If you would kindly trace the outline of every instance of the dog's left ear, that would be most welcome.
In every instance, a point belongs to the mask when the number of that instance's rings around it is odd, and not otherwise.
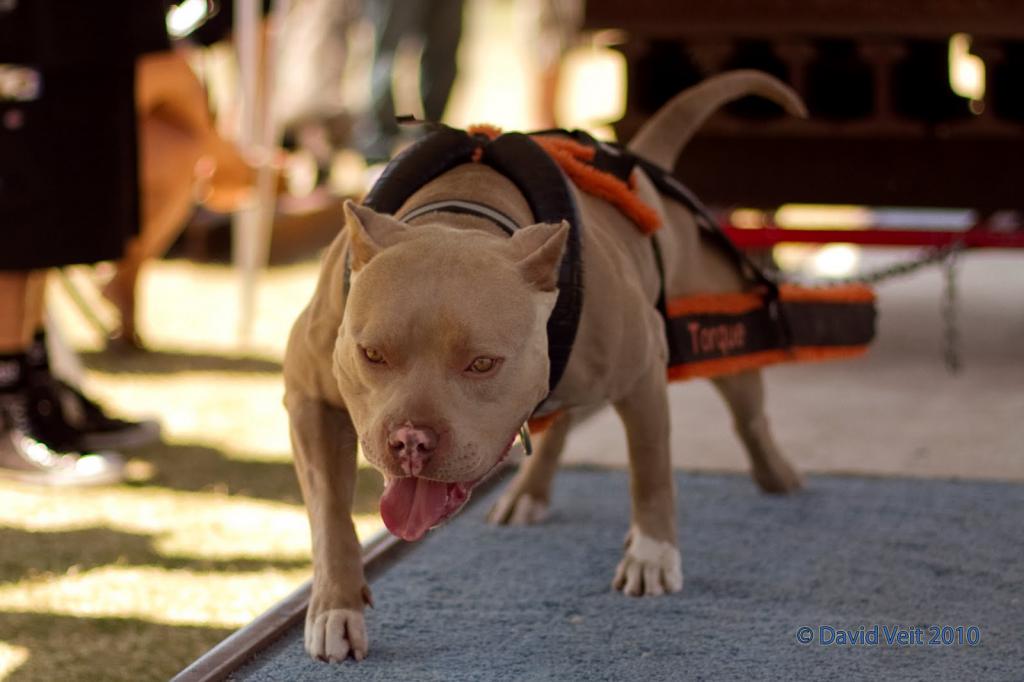
[[[508,243],[512,257],[524,278],[529,283],[542,291],[554,291],[557,287],[559,269],[569,232],[569,223],[564,220],[559,224],[536,224],[517,230]]]
[[[383,249],[397,241],[397,237],[405,231],[406,225],[387,215],[381,214],[368,207],[357,204],[350,200],[346,200],[343,207],[351,246],[351,265],[353,272],[358,271]]]

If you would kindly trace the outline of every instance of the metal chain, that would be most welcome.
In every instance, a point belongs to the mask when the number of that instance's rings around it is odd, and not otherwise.
[[[956,265],[959,254],[966,249],[965,241],[962,237],[944,246],[924,250],[918,257],[897,263],[855,276],[824,281],[783,275],[779,269],[758,267],[741,255],[745,268],[759,272],[763,277],[776,286],[787,283],[826,287],[847,284],[875,284],[891,278],[909,274],[934,264],[943,263],[944,287],[942,309],[944,333],[943,348],[945,364],[951,373],[957,373],[962,367],[959,350],[959,331],[957,323],[957,312],[958,298]],[[706,207],[697,200],[688,189],[669,175],[663,173],[662,177],[674,189],[673,196],[691,207],[699,218],[707,223],[706,229],[721,234],[717,227],[719,223]],[[656,168],[652,177],[658,174]]]
[[[953,250],[947,256],[943,264],[944,286],[944,295],[942,305],[942,313],[944,328],[944,358],[946,366],[950,373],[956,374],[961,370],[962,366],[959,350],[959,330],[957,322],[958,284],[956,267],[959,254],[959,250]]]
[[[796,276],[789,276],[783,277],[781,271],[773,270],[765,273],[777,283],[795,283],[820,286],[830,286],[848,284],[874,284],[892,278],[913,273],[918,270],[935,264],[944,262],[966,248],[960,239],[947,245],[926,250],[916,258],[898,262],[881,268],[851,277],[824,280],[820,280]]]
[[[950,373],[956,374],[963,368],[960,351],[960,337],[957,314],[959,296],[956,266],[960,254],[967,248],[961,238],[947,245],[926,250],[916,258],[896,263],[861,275],[824,281],[797,277],[784,279],[781,272],[777,270],[766,271],[766,275],[776,283],[781,284],[785,282],[821,286],[833,286],[845,284],[874,284],[891,278],[909,274],[926,267],[941,263],[943,267],[943,278],[944,286],[941,312],[943,323],[943,352],[944,362]]]

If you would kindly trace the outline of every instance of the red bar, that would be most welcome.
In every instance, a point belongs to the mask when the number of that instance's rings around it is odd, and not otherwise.
[[[766,248],[781,243],[845,243],[882,246],[945,246],[961,238],[968,248],[1024,248],[1024,229],[1008,232],[996,232],[981,228],[964,231],[938,230],[916,230],[873,228],[850,230],[815,229],[811,230],[770,227],[750,229],[743,229],[724,222],[722,228],[726,235],[740,248]]]

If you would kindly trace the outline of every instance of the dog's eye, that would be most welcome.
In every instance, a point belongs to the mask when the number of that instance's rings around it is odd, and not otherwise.
[[[489,373],[497,364],[497,358],[480,356],[474,360],[467,369],[471,372],[481,374]]]
[[[384,364],[384,358],[380,352],[374,349],[370,348],[363,348],[362,351],[365,357],[370,363],[377,364]]]

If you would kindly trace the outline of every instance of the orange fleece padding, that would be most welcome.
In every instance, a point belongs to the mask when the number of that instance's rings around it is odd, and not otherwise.
[[[673,299],[667,302],[667,310],[670,317],[678,317],[686,315],[715,313],[722,314],[743,314],[762,307],[764,303],[762,296],[754,292],[742,292],[744,293],[698,294]],[[805,287],[789,284],[784,284],[779,287],[779,299],[786,302],[869,303],[876,301],[874,291],[866,285],[854,284],[825,287]]]
[[[715,313],[739,315],[747,313],[762,307],[764,303],[763,297],[755,293],[727,293],[725,294],[699,294],[673,299],[667,302],[667,310],[669,317],[680,317],[686,315]]]
[[[860,284],[852,284],[816,287],[806,287],[790,284],[782,284],[779,288],[781,300],[795,302],[861,303],[871,303],[875,301],[874,291],[868,286]]]
[[[542,433],[548,429],[564,412],[561,410],[557,410],[550,414],[539,417],[535,417],[528,420],[528,428],[531,434],[537,434]]]
[[[775,349],[729,358],[721,358],[672,366],[668,368],[668,377],[670,381],[679,381],[694,378],[709,378],[727,374],[732,374],[750,370],[792,359],[792,355],[787,350]]]
[[[856,357],[865,353],[867,349],[866,345],[860,346],[811,347],[800,347],[762,351],[732,358],[721,358],[673,366],[668,369],[668,377],[670,381],[678,381],[696,378],[708,378],[747,371],[778,363],[795,361],[802,362],[821,361]]]
[[[550,155],[579,189],[609,202],[635,223],[643,234],[648,235],[658,230],[661,224],[660,218],[654,210],[642,202],[626,183],[609,173],[601,171],[589,164],[595,156],[595,149],[568,138],[553,136],[538,135],[530,137]]]
[[[472,124],[465,130],[470,136],[481,135],[488,138],[489,140],[493,140],[502,134],[502,128],[489,124]]]
[[[643,203],[635,193],[635,172],[628,184],[611,174],[600,170],[591,165],[596,153],[595,149],[569,138],[550,135],[534,135],[530,138],[546,151],[580,190],[605,200],[615,206],[627,217],[635,223],[643,234],[648,235],[658,230],[661,224],[660,217],[652,208]],[[501,128],[487,124],[475,124],[467,127],[466,132],[470,135],[479,135],[493,141],[502,133]],[[473,151],[471,160],[478,163],[482,160],[484,152],[482,146]]]

